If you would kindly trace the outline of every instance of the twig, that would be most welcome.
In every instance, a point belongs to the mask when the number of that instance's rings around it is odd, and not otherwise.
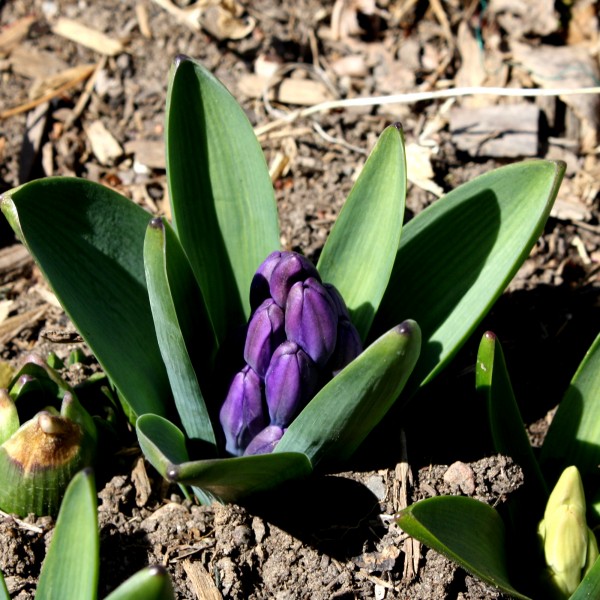
[[[66,91],[82,82],[90,76],[97,66],[93,66],[81,73],[81,74],[57,88],[36,99],[18,106],[11,108],[0,113],[0,120],[2,120],[28,111],[42,104],[59,96]]]
[[[327,101],[302,109],[294,110],[284,117],[254,128],[256,135],[260,135],[301,118],[315,114],[343,108],[387,105],[392,104],[412,104],[424,101],[471,96],[526,97],[546,97],[570,95],[581,95],[600,94],[600,86],[595,87],[575,88],[550,88],[546,89],[530,88],[476,87],[466,87],[424,92],[416,92],[382,96],[366,97]]]
[[[0,511],[0,515],[6,518],[12,519],[20,528],[37,533],[43,533],[44,529],[38,526],[36,526],[19,519],[12,515],[1,510]]]

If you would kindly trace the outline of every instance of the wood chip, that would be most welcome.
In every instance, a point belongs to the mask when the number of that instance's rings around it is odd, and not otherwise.
[[[43,319],[46,313],[47,306],[42,306],[17,315],[9,318],[0,324],[0,344],[5,345],[18,336],[21,331],[28,327],[34,327],[37,323]]]
[[[32,99],[41,97],[48,93],[61,88],[63,86],[73,81],[78,82],[88,78],[92,74],[96,68],[96,64],[84,64],[62,70],[60,72],[49,75],[48,71],[37,81],[33,84],[29,94]]]
[[[325,85],[317,81],[285,78],[275,87],[271,87],[268,94],[269,100],[276,101],[286,104],[291,104],[305,106],[309,106],[334,99]],[[238,85],[240,92],[251,98],[261,98],[270,80],[251,74],[247,74],[240,78]]]
[[[9,25],[0,32],[0,55],[5,55],[18,46],[23,39],[27,37],[30,27],[35,21],[35,17],[30,15],[22,18]]]
[[[33,259],[24,245],[19,243],[0,249],[0,275],[4,276],[6,274],[15,271],[21,270],[33,264]]]
[[[114,56],[124,51],[124,47],[121,41],[112,38],[101,32],[86,26],[76,21],[62,17],[57,20],[52,29],[54,33],[91,49],[101,54]]]
[[[536,156],[538,152],[538,143],[540,111],[536,105],[528,103],[508,104],[477,108],[453,108],[450,113],[450,129],[453,141],[459,149],[467,152],[472,156],[521,157]]]
[[[38,105],[33,111],[28,113],[26,121],[26,128],[22,144],[19,165],[19,181],[22,183],[28,181],[33,165],[37,157],[41,147],[41,142],[45,132],[48,118],[49,106],[49,102]]]
[[[152,39],[152,31],[151,31],[147,8],[145,3],[140,1],[136,3],[135,10],[137,20],[140,32],[144,38],[148,39]]]
[[[123,151],[117,140],[114,137],[106,128],[100,120],[96,120],[84,128],[91,145],[92,151],[100,163],[104,165],[108,165],[113,164],[114,160],[122,156]]]
[[[136,505],[141,508],[145,506],[151,494],[152,490],[145,466],[144,457],[140,457],[137,461],[131,475],[133,484],[136,492]]]
[[[203,567],[201,563],[196,561],[185,560],[181,563],[189,579],[191,586],[199,600],[222,600],[223,596],[214,582],[208,571]]]
[[[67,63],[54,53],[37,50],[28,46],[21,45],[12,52],[10,58],[10,65],[13,73],[32,79],[42,79],[67,68]]]
[[[245,38],[252,32],[256,25],[255,19],[251,17],[244,19],[238,17],[221,5],[208,6],[202,15],[201,24],[204,29],[214,37],[219,40],[237,40]]]
[[[126,142],[124,149],[126,154],[133,154],[136,162],[151,169],[160,169],[164,170],[166,167],[166,163],[164,141],[160,140],[151,140],[137,139]]]

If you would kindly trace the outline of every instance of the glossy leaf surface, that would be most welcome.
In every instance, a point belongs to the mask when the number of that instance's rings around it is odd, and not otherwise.
[[[407,317],[415,319],[422,328],[423,348],[409,387],[411,390],[430,379],[446,364],[473,330],[516,272],[540,234],[554,200],[564,172],[564,164],[545,161],[528,161],[496,169],[460,186],[419,214],[404,227],[392,274],[373,327],[375,335]]]
[[[317,266],[323,280],[336,286],[348,306],[352,320],[364,342],[389,280],[400,238],[404,213],[407,177],[403,133],[399,127],[391,126],[384,131],[361,172],[336,221],[324,247]]]
[[[106,597],[105,600],[173,600],[175,597],[171,580],[166,570],[162,567],[154,566],[150,566],[136,573]]]
[[[540,508],[546,501],[549,493],[532,449],[514,394],[500,343],[494,333],[488,332],[482,338],[477,356],[476,373],[476,388],[487,404],[488,416],[494,447],[497,453],[509,456],[523,469],[528,488],[528,498],[538,500]]]
[[[598,475],[598,465],[600,461],[600,335],[598,335],[582,361],[555,415],[542,448],[541,461],[543,468],[549,472],[549,478],[558,469],[571,465],[577,466],[586,484],[586,489],[597,490],[600,483]],[[590,493],[587,504],[592,505],[597,519],[600,519],[600,498]]]
[[[148,291],[161,353],[166,366],[177,410],[188,438],[205,442],[216,453],[216,442],[209,414],[199,382],[199,373],[210,372],[216,348],[216,343],[201,294],[185,256],[171,228],[160,219],[154,219],[148,227],[144,245],[144,258]]]
[[[118,390],[131,417],[148,412],[164,414],[164,404],[170,396],[169,383],[159,350],[147,294],[142,253],[144,237],[149,217],[148,213],[128,199],[105,187],[85,180],[60,177],[37,180],[5,193],[1,197],[2,210],[18,235],[28,248],[69,316]]]
[[[440,496],[420,501],[401,511],[398,520],[399,526],[408,534],[452,560],[456,562],[469,572],[511,596],[524,600],[529,599],[515,590],[509,581],[507,571],[504,524],[497,511],[488,505],[468,497],[458,496]]]
[[[42,567],[37,588],[36,597],[45,600],[93,600],[97,594],[99,563],[99,540],[97,514],[97,500],[93,474],[89,468],[78,473],[71,481],[63,500],[52,539]]]
[[[205,297],[218,339],[222,340],[228,327],[245,322],[249,314],[249,286],[254,272],[270,252],[279,249],[279,233],[274,195],[264,156],[251,126],[242,109],[222,84],[199,63],[185,57],[179,57],[172,68],[167,98],[166,153],[170,195],[175,228]]]
[[[373,428],[383,417],[397,398],[411,373],[419,355],[421,337],[418,325],[412,321],[406,321],[383,335],[370,346],[327,384],[310,402],[291,424],[273,452],[302,452],[308,456],[314,466],[324,458],[331,461],[344,460],[350,456]]]
[[[138,419],[137,428],[138,438],[144,454],[161,475],[167,479],[185,485],[190,485],[208,492],[220,500],[229,502],[258,491],[270,489],[288,480],[307,476],[313,470],[306,455],[297,452],[258,455],[245,457],[189,461],[183,434],[173,424],[162,418],[152,415],[146,415]]]

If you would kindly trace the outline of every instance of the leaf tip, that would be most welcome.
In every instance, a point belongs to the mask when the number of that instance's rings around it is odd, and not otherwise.
[[[496,334],[491,331],[486,331],[484,334],[484,338],[489,341],[496,341],[497,337]]]
[[[176,69],[181,65],[181,63],[190,61],[192,60],[188,55],[181,53],[183,54],[180,54],[176,55],[173,61],[173,68]]]
[[[168,572],[163,566],[159,565],[152,565],[148,567],[148,572],[151,576],[164,577],[168,575]]]
[[[164,223],[161,217],[156,217],[151,219],[149,223],[149,227],[155,229],[160,230],[164,230]]]
[[[168,481],[173,482],[177,482],[179,477],[180,470],[178,465],[171,463],[167,467],[165,473],[165,477]]]
[[[413,319],[408,319],[396,326],[395,331],[400,335],[407,336],[411,336],[419,331],[419,327],[416,321],[412,320]]]

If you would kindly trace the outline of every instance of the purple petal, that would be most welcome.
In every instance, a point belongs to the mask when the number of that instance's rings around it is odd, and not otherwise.
[[[285,340],[284,317],[283,310],[277,305],[273,299],[266,299],[255,311],[249,323],[244,351],[244,359],[256,372],[263,379],[274,351]]]
[[[338,317],[348,319],[349,321],[350,317],[347,307],[343,298],[341,294],[333,284],[327,283],[322,284],[329,294],[334,303]]]
[[[275,251],[270,254],[261,264],[257,270],[252,280],[250,287],[250,304],[253,311],[265,300],[270,298],[270,282],[272,273],[274,269],[278,264],[283,256],[289,253],[279,251]]]
[[[303,256],[294,252],[284,252],[272,272],[270,280],[270,294],[280,307],[284,308],[290,288],[297,282],[311,277],[320,282],[320,277],[314,265],[307,259]]]
[[[338,323],[336,347],[328,363],[327,368],[335,375],[359,355],[362,351],[362,345],[360,337],[354,325],[348,319],[340,318]]]
[[[230,386],[229,391],[220,411],[220,421],[225,435],[227,452],[237,456],[241,455],[248,444],[268,423],[264,407],[261,380],[251,367],[247,366],[236,374]]]
[[[272,452],[284,433],[283,429],[276,425],[269,425],[253,438],[247,447],[244,453],[245,456],[263,454]]]
[[[284,342],[275,350],[265,377],[265,394],[271,423],[286,428],[315,392],[320,379],[317,367],[305,352],[296,344],[292,342]]]
[[[288,340],[295,342],[309,355],[312,360],[320,366],[325,366],[336,346],[338,317],[334,302],[323,285],[313,278],[308,278],[306,281],[295,283],[290,290],[285,310],[285,330]]]

